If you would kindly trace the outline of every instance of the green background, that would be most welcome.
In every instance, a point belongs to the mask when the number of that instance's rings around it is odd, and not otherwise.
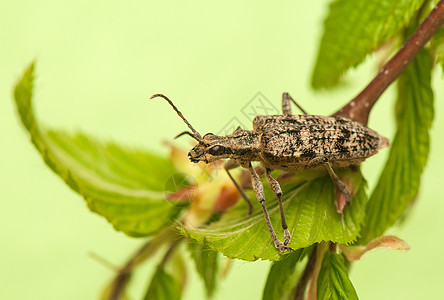
[[[144,242],[114,231],[103,218],[89,212],[83,200],[69,188],[45,166],[19,122],[12,100],[12,87],[32,59],[37,59],[35,102],[37,117],[48,125],[73,131],[80,130],[101,138],[167,153],[160,141],[170,139],[187,127],[163,101],[146,102],[149,95],[160,92],[167,94],[183,112],[196,129],[202,132],[217,132],[233,117],[242,117],[240,110],[259,90],[279,108],[282,91],[289,91],[311,114],[330,114],[344,104],[362,88],[376,71],[377,57],[369,58],[366,63],[346,76],[347,83],[333,92],[314,92],[308,87],[322,29],[322,21],[327,12],[327,1],[280,1],[274,5],[250,1],[198,2],[150,1],[12,1],[3,4],[0,13],[0,129],[2,138],[0,161],[1,168],[0,253],[0,299],[97,299],[101,290],[113,275],[113,271],[91,258],[90,252],[96,253],[119,266]],[[408,222],[390,231],[408,242],[413,249],[407,253],[379,249],[363,257],[352,269],[351,278],[361,299],[433,299],[441,295],[444,276],[444,239],[441,231],[444,226],[442,192],[443,172],[444,122],[440,112],[444,109],[444,85],[441,71],[435,70],[436,119],[432,131],[430,158],[424,174],[420,194]],[[235,262],[226,280],[222,281],[215,299],[260,299],[269,266],[268,262]],[[370,117],[370,127],[389,137],[393,136],[393,90],[389,89],[375,107]],[[364,163],[364,172],[372,189],[388,152],[384,150]],[[155,264],[149,262],[134,278],[130,292],[133,299],[142,296]],[[190,274],[189,285],[185,292],[185,299],[204,299],[203,286],[195,274]],[[179,142],[188,147],[189,142],[184,138]]]

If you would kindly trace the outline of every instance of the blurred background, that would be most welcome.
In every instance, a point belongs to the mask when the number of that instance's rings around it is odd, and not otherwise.
[[[0,161],[1,202],[0,219],[0,299],[97,299],[114,272],[90,257],[94,252],[119,266],[144,242],[115,231],[103,218],[90,212],[81,197],[73,192],[46,167],[19,122],[12,98],[12,88],[25,68],[35,58],[37,62],[34,101],[37,117],[46,125],[71,131],[82,131],[102,139],[145,148],[166,155],[168,151],[161,143],[187,128],[166,103],[159,101],[147,102],[148,97],[155,93],[164,93],[171,98],[196,129],[202,132],[218,132],[234,117],[242,116],[241,110],[259,91],[279,108],[282,91],[289,91],[310,114],[331,114],[359,92],[376,72],[377,57],[369,57],[365,64],[347,74],[345,84],[332,92],[314,92],[308,87],[322,31],[322,22],[328,11],[328,1],[281,1],[276,4],[262,4],[255,1],[194,2],[174,1],[28,1],[20,0],[4,3],[0,12],[0,128],[2,139]],[[422,179],[422,187],[415,207],[406,223],[390,231],[408,242],[412,248],[408,253],[378,249],[366,255],[352,267],[351,279],[361,299],[432,299],[441,294],[444,275],[444,240],[441,230],[444,226],[442,192],[439,187],[444,179],[442,150],[444,146],[444,119],[441,114],[444,108],[444,80],[441,70],[435,70],[436,117],[432,132],[430,157]],[[253,263],[236,261],[226,279],[220,283],[215,299],[260,299],[270,263],[261,261]],[[389,137],[393,136],[393,113],[394,95],[392,87],[383,95],[370,116],[370,127]],[[138,300],[144,293],[156,263],[149,262],[134,276],[129,295]],[[384,150],[364,163],[363,169],[372,189],[389,151]],[[203,285],[195,273],[190,272],[189,284],[183,299],[205,299]],[[178,142],[188,147],[190,143],[184,138]]]

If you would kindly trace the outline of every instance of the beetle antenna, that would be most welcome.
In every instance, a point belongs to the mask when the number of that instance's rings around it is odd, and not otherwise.
[[[175,139],[179,138],[179,137],[184,135],[188,135],[194,139],[195,139],[199,142],[201,142],[201,140],[198,140],[194,134],[188,131],[183,131],[185,132],[182,132],[173,138]]]
[[[183,115],[172,102],[169,98],[162,94],[155,94],[150,97],[150,99],[152,99],[158,97],[160,97],[167,101],[172,107],[176,112],[182,119],[191,130],[194,133],[192,134],[189,132],[184,132],[175,137],[176,138],[184,134],[187,134],[191,136],[195,139],[200,143],[204,144],[203,140],[201,136],[192,126],[186,119]]]

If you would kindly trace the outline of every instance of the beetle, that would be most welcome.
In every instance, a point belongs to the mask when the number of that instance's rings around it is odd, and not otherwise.
[[[288,93],[283,93],[282,100],[282,115],[260,115],[255,117],[253,121],[253,130],[247,130],[239,127],[230,135],[220,136],[209,133],[202,136],[190,124],[172,102],[164,94],[155,94],[150,99],[160,97],[167,101],[186,124],[191,131],[185,131],[176,136],[188,135],[198,142],[188,153],[189,159],[195,163],[202,162],[209,163],[222,159],[229,159],[225,165],[225,170],[249,206],[249,214],[252,210],[250,200],[230,173],[230,169],[240,166],[249,170],[253,190],[262,207],[271,238],[276,248],[281,252],[292,251],[289,245],[291,237],[286,221],[282,203],[282,190],[277,180],[271,176],[271,171],[276,170],[292,173],[315,168],[325,168],[336,186],[345,197],[347,205],[351,203],[351,196],[348,189],[335,173],[334,168],[341,167],[357,166],[368,157],[377,153],[379,149],[390,146],[389,140],[363,124],[344,117],[334,116],[308,115]],[[284,231],[284,238],[283,243],[279,240],[271,224],[265,201],[263,186],[259,176],[251,164],[255,161],[259,162],[265,170],[265,177],[272,191],[278,199],[281,219],[281,224]],[[292,115],[291,101],[304,113],[301,115]]]

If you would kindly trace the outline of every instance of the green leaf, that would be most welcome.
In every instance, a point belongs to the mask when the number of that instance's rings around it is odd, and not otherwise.
[[[263,295],[263,300],[287,299],[298,280],[301,273],[297,268],[303,260],[306,249],[299,249],[294,252],[289,254],[284,258],[282,260],[273,262],[269,272],[266,284],[264,288]]]
[[[396,108],[397,131],[392,144],[388,160],[376,187],[370,199],[365,223],[360,243],[365,244],[372,239],[380,236],[398,220],[412,201],[417,196],[422,172],[427,161],[429,150],[429,131],[434,117],[433,100],[433,94],[431,86],[431,77],[432,63],[431,58],[426,50],[422,50],[399,78],[398,85],[398,96]]]
[[[324,256],[317,283],[317,298],[320,299],[358,299],[356,292],[348,276],[347,268],[344,263],[344,258],[340,255],[327,251]]]
[[[162,266],[159,266],[153,277],[144,299],[147,300],[177,300],[181,299],[181,284],[178,279],[166,272]]]
[[[70,134],[60,131],[47,130],[39,125],[34,115],[32,108],[33,76],[34,64],[31,64],[24,74],[21,80],[17,83],[14,94],[17,107],[22,123],[29,132],[33,143],[49,167],[58,175],[74,190],[83,196],[91,210],[105,217],[115,228],[133,236],[144,236],[153,234],[171,223],[181,208],[165,201],[164,188],[165,182],[177,172],[169,160],[144,151],[133,149],[125,149],[113,143],[104,143],[82,134]]]
[[[424,0],[374,0],[370,1],[362,0],[337,0],[331,3],[329,15],[327,17],[324,24],[324,33],[320,43],[318,55],[314,69],[311,83],[314,89],[328,88],[336,85],[345,71],[360,64],[364,60],[367,55],[371,53],[403,29],[424,2]]]
[[[207,246],[196,242],[191,240],[188,244],[191,254],[196,266],[197,271],[204,282],[208,298],[212,296],[215,290],[218,278],[219,262],[220,257],[218,252],[214,251]]]
[[[283,204],[289,230],[292,235],[290,246],[294,249],[304,248],[321,241],[331,241],[346,244],[350,243],[357,239],[365,213],[365,207],[368,200],[364,190],[365,183],[361,183],[352,202],[352,205],[346,208],[343,215],[336,213],[333,184],[330,178],[326,176],[300,184],[291,184],[283,185]],[[279,260],[284,256],[273,245],[261,208],[252,194],[253,203],[255,207],[254,211],[250,216],[246,215],[247,210],[243,205],[239,206],[227,213],[218,221],[201,228],[181,228],[182,232],[189,237],[201,243],[206,243],[211,248],[231,258],[253,261],[260,258],[266,260]],[[272,224],[278,236],[283,238],[283,231],[281,227],[278,203],[270,189],[266,186],[265,193],[266,203]],[[355,173],[355,176],[361,177],[360,173]]]

